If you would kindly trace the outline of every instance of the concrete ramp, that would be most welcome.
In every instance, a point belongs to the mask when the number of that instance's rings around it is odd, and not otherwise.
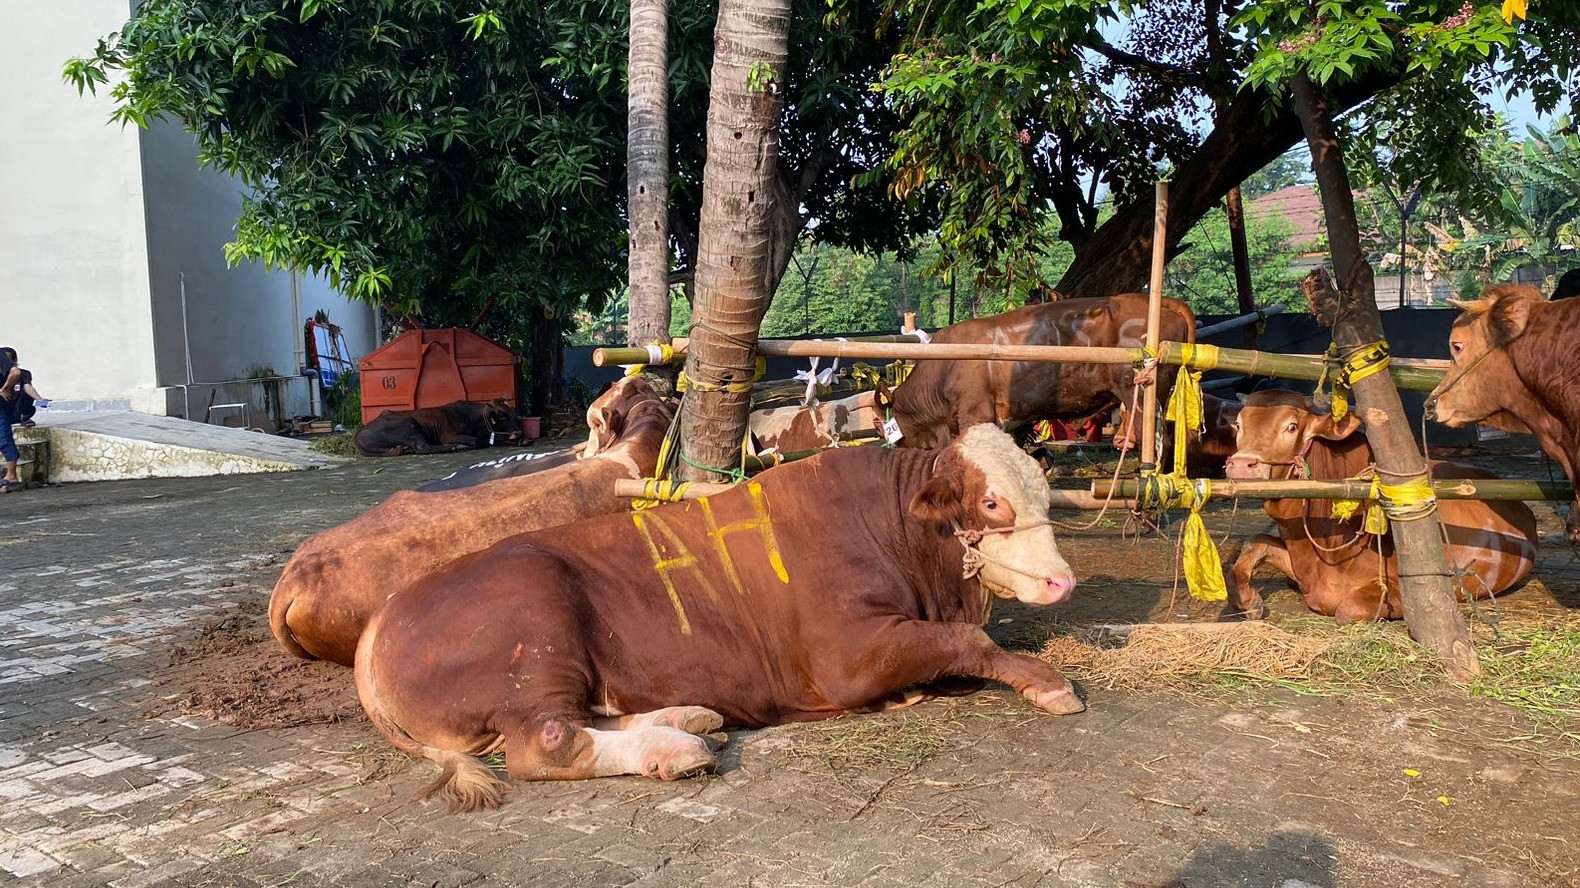
[[[36,428],[14,430],[19,443],[47,441],[48,480],[55,483],[169,477],[182,477],[304,470],[338,465],[344,460],[311,450],[306,441],[188,421],[184,419],[127,412],[93,412],[54,414],[41,410]]]

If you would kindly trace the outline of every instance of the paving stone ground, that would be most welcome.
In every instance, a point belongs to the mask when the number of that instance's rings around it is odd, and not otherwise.
[[[3,496],[0,501],[0,769],[0,886],[677,886],[681,885],[1016,886],[1506,886],[1573,884],[1580,853],[1580,775],[1572,746],[1530,740],[1528,725],[1507,707],[1457,694],[1398,701],[1269,693],[1215,700],[1089,687],[1090,711],[1058,720],[1038,713],[1001,689],[885,715],[732,734],[717,775],[668,785],[636,778],[519,787],[493,812],[457,816],[410,797],[433,775],[428,764],[408,762],[361,718],[290,728],[242,729],[171,708],[170,652],[208,627],[257,618],[286,556],[306,534],[351,518],[389,495],[475,461],[475,454],[374,461],[288,474],[70,485]],[[1129,558],[1111,533],[1076,567],[1083,577],[1125,577]],[[1553,545],[1553,574],[1574,583],[1575,556]]]

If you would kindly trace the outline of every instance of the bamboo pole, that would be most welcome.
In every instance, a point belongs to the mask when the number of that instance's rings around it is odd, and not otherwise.
[[[1212,497],[1271,499],[1285,498],[1362,500],[1371,497],[1371,482],[1367,480],[1341,479],[1331,480],[1210,480]],[[1492,500],[1559,501],[1574,499],[1574,487],[1569,483],[1514,479],[1437,479],[1430,482],[1439,500]],[[1110,480],[1093,480],[1090,492],[1095,499],[1112,495],[1120,499],[1137,497],[1137,480],[1125,479],[1116,484]]]
[[[1166,245],[1168,198],[1168,186],[1166,181],[1158,181],[1155,186],[1155,212],[1152,236],[1152,264],[1149,285],[1146,344],[1153,349],[1160,349],[1161,306],[1164,272],[1167,260]],[[1152,380],[1143,388],[1139,460],[1139,472],[1145,476],[1155,470],[1157,457],[1156,438],[1157,433],[1158,377],[1155,364]]]
[[[1068,346],[1019,346],[971,343],[868,342],[855,341],[760,340],[757,347],[760,354],[775,356],[886,360],[906,359],[983,360],[1089,363],[1138,363],[1146,357],[1140,348]],[[1240,349],[1195,345],[1190,362],[1183,359],[1183,343],[1163,342],[1159,354],[1160,363],[1183,366],[1199,370],[1220,370],[1311,381],[1321,379],[1326,366],[1322,355],[1285,355]],[[1443,377],[1448,362],[1435,359],[1392,358],[1388,371],[1400,388],[1415,391],[1431,391]],[[595,367],[649,362],[646,348],[601,348],[593,352]],[[676,340],[678,348],[685,340]]]
[[[1283,355],[1266,352],[1196,345],[1189,363],[1183,360],[1184,345],[1167,341],[1162,346],[1159,358],[1161,363],[1176,364],[1200,370],[1213,369],[1280,378],[1313,381],[1321,379],[1327,369],[1323,356]],[[1431,391],[1444,376],[1447,362],[1430,359],[1392,358],[1388,371],[1397,386],[1402,389],[1425,392]]]
[[[1111,501],[1104,497],[1096,497],[1086,491],[1061,489],[1050,489],[1050,508],[1064,510],[1094,510],[1109,507],[1121,509],[1133,508],[1134,501],[1115,496]],[[709,482],[693,482],[681,489],[679,500],[693,500],[703,497],[716,495],[732,488],[732,484]],[[644,498],[648,494],[645,481],[634,479],[618,479],[615,483],[615,496],[629,498]]]

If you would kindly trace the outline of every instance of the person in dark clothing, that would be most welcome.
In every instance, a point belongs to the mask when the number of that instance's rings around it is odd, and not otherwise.
[[[0,396],[0,456],[6,461],[4,476],[0,480],[0,493],[9,492],[22,486],[17,467],[20,455],[10,428],[15,418],[15,388],[20,378],[20,370],[16,365],[16,353],[12,348],[0,349]]]
[[[32,427],[36,424],[33,418],[38,407],[49,408],[50,400],[43,397],[33,386],[33,377],[30,371],[17,365],[17,356],[12,348],[6,347],[1,349],[12,364],[16,365],[16,371],[19,375],[11,388],[13,394],[12,407],[12,421],[25,428]]]
[[[1554,301],[1580,295],[1580,267],[1567,272],[1560,277],[1554,290],[1549,301]]]

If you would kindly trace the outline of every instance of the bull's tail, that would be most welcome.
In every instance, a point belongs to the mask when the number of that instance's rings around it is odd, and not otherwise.
[[[317,659],[316,655],[306,649],[299,643],[290,627],[288,619],[290,609],[300,588],[293,578],[292,565],[288,564],[286,569],[271,595],[269,607],[269,622],[272,633],[281,647],[294,656],[304,659]]]
[[[361,637],[355,662],[355,676],[359,699],[373,724],[398,748],[410,755],[425,758],[441,766],[441,773],[414,794],[414,798],[437,796],[450,813],[473,811],[498,807],[509,785],[494,775],[492,771],[474,756],[458,751],[428,746],[410,735],[389,712],[379,691],[371,642],[378,636],[378,621],[376,617]]]

